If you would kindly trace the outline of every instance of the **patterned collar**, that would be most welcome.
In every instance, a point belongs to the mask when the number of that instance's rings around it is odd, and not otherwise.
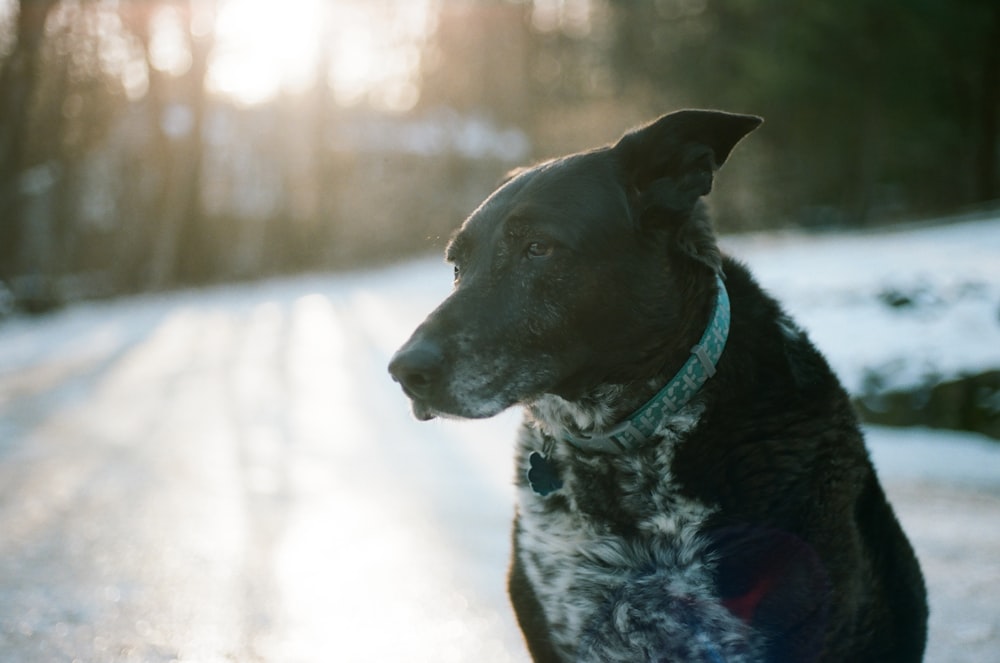
[[[721,277],[717,276],[718,293],[711,317],[706,329],[698,344],[691,348],[691,355],[675,376],[650,400],[624,421],[604,432],[578,436],[567,433],[563,435],[568,443],[581,450],[614,453],[630,452],[641,446],[655,434],[662,420],[679,412],[716,372],[716,366],[724,350],[729,333],[731,313],[729,297]]]

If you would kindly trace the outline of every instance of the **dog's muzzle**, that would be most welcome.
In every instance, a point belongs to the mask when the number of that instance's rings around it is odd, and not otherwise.
[[[444,364],[444,355],[440,347],[435,343],[426,339],[419,339],[406,344],[394,355],[389,364],[388,370],[394,380],[400,384],[404,392],[412,400],[414,416],[423,421],[432,419],[435,415],[428,404],[438,383],[439,384]]]

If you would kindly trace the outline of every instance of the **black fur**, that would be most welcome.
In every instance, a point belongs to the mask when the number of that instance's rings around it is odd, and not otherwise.
[[[918,563],[878,483],[847,396],[820,353],[739,263],[720,254],[701,199],[736,143],[760,123],[759,118],[711,111],[679,111],[629,133],[614,145],[557,159],[516,173],[471,215],[449,246],[448,257],[456,266],[456,290],[414,333],[389,364],[421,420],[436,416],[487,417],[515,404],[526,405],[516,462],[519,497],[508,589],[529,648],[535,661],[833,661],[909,662],[922,660],[927,614],[924,586]],[[564,436],[603,430],[629,416],[676,373],[705,329],[716,295],[716,274],[722,274],[732,305],[731,333],[715,374],[684,410],[663,421],[656,436],[641,448],[617,456],[577,449]],[[535,495],[525,478],[529,456],[543,454],[559,474],[559,491]]]

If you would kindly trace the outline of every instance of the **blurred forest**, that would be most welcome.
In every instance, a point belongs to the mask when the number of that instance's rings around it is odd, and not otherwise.
[[[454,226],[517,164],[608,142],[631,126],[680,107],[709,107],[763,115],[767,122],[727,166],[712,202],[723,232],[775,227],[854,228],[989,206],[1000,198],[1000,4],[993,0],[649,0],[0,0],[0,310],[44,311],[65,301],[296,271],[351,267],[440,248]]]

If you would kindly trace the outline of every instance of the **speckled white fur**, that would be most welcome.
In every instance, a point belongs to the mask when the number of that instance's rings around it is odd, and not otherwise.
[[[746,660],[737,653],[753,651],[747,626],[728,613],[714,594],[706,542],[700,533],[714,507],[681,496],[670,471],[677,442],[697,425],[702,409],[692,404],[660,425],[658,440],[632,454],[584,454],[556,436],[568,425],[584,431],[609,425],[612,406],[585,407],[548,396],[530,406],[519,435],[519,472],[527,472],[527,457],[534,451],[548,454],[559,469],[564,485],[558,493],[543,497],[524,484],[519,489],[519,549],[525,572],[545,612],[553,642],[566,660],[619,660],[639,660],[657,637],[695,640],[709,638],[702,651],[727,652],[726,662]],[[579,503],[590,488],[579,475],[589,469],[613,472],[618,481],[619,507],[634,519],[636,535],[626,537],[615,533],[606,522],[587,513]],[[670,601],[696,606],[713,625],[712,635],[679,632],[690,627],[671,621]],[[618,392],[611,386],[598,402],[611,403]],[[552,508],[551,499],[565,500],[565,508]],[[657,625],[638,629],[636,618]],[[639,585],[656,582],[656,592]]]

